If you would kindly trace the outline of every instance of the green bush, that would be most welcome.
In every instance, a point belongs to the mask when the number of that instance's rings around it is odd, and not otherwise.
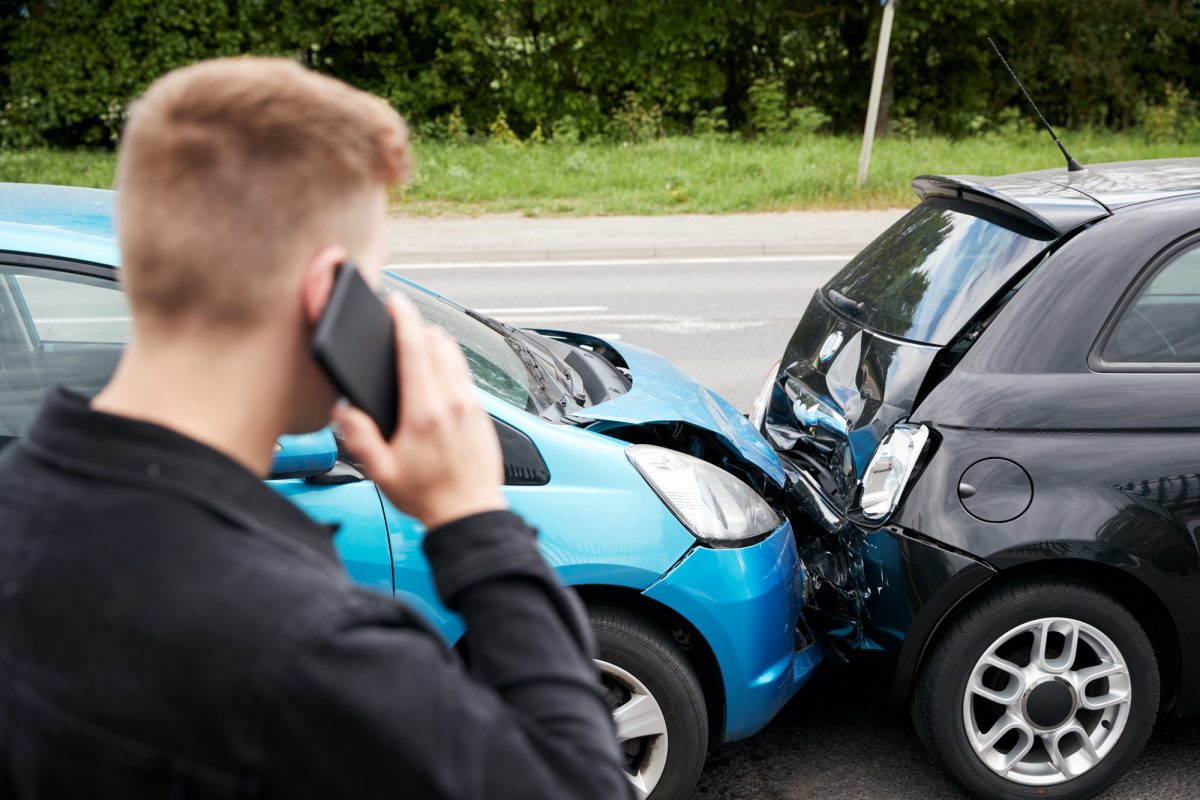
[[[616,140],[627,143],[638,143],[652,140],[663,136],[663,117],[661,105],[646,106],[636,92],[629,91],[624,94],[623,103],[613,112],[608,129],[609,135]]]
[[[504,145],[515,146],[521,146],[521,141],[508,124],[505,112],[501,109],[489,127],[489,138],[492,142]]]
[[[789,122],[786,97],[783,84],[778,80],[758,79],[749,87],[747,105],[748,110],[747,117],[750,129],[754,134],[769,137],[778,137],[787,131]]]
[[[564,115],[555,121],[551,129],[551,135],[553,140],[564,144],[574,144],[579,142],[582,138],[582,134],[579,126],[575,118],[570,115]]]
[[[996,115],[995,120],[989,132],[1003,136],[1024,136],[1037,135],[1041,126],[1034,111],[1026,105],[1022,107],[1010,107],[1003,109]]]
[[[748,123],[754,135],[776,140],[788,133],[805,137],[811,135],[831,120],[830,116],[819,109],[811,106],[790,107],[783,84],[776,80],[757,80],[748,90]]]
[[[879,0],[814,4],[800,0],[642,0],[638,2],[555,0],[498,3],[486,0],[9,0],[0,12],[0,146],[112,147],[127,103],[168,69],[214,56],[248,54],[284,55],[382,96],[406,116],[419,138],[457,142],[488,135],[500,109],[513,136],[527,140],[541,123],[551,138],[566,142],[606,135],[621,141],[642,141],[688,130],[705,137],[742,134],[764,138],[802,136],[813,129],[860,134],[881,16]],[[1149,137],[1187,137],[1193,114],[1177,93],[1200,91],[1200,5],[1192,0],[1090,0],[1085,14],[1077,0],[904,0],[896,15],[887,93],[893,118],[918,121],[921,132],[957,136],[1004,131],[1006,110],[1025,112],[1025,103],[984,40],[994,35],[1052,123],[1066,127],[1124,129],[1139,124]]]
[[[907,141],[913,141],[919,135],[919,125],[917,121],[911,117],[907,116],[898,116],[892,118],[890,126],[889,137]]]
[[[726,115],[726,110],[724,106],[718,106],[710,110],[702,110],[697,112],[693,119],[692,130],[693,135],[704,138],[716,138],[726,135],[730,129]]]
[[[830,116],[819,109],[811,106],[801,106],[790,110],[788,114],[788,131],[805,136],[811,135],[830,122]]]
[[[0,109],[0,149],[29,149],[45,143],[36,122],[38,98],[27,95],[4,101]]]
[[[469,132],[461,110],[461,105],[456,104],[452,112],[445,119],[445,138],[447,142],[455,144],[465,144],[469,137]]]
[[[1139,114],[1142,131],[1149,140],[1158,142],[1191,140],[1200,134],[1200,107],[1185,87],[1166,85],[1164,102],[1160,104],[1142,106]]]

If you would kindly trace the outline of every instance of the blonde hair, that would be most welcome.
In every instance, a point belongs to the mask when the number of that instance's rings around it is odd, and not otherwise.
[[[122,274],[135,316],[169,319],[191,315],[210,323],[244,328],[261,320],[271,306],[271,297],[297,278],[296,267],[319,244],[346,244],[358,229],[352,216],[372,190],[405,180],[411,167],[408,134],[402,119],[381,99],[281,58],[215,59],[172,71],[155,82],[131,107],[119,150],[117,220],[122,259]]]

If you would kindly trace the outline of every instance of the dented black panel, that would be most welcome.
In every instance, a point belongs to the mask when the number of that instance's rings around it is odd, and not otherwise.
[[[867,533],[849,520],[859,477],[881,438],[891,426],[909,416],[923,383],[938,354],[939,348],[891,339],[867,330],[832,309],[819,293],[815,295],[787,347],[765,419],[764,430],[787,470],[786,512],[793,523],[799,551],[810,579],[809,623],[829,635],[836,652],[878,649],[869,639],[872,624],[869,600],[881,591],[881,576],[895,570],[865,560]]]
[[[897,526],[888,526],[865,536],[861,550],[866,579],[865,618],[869,623],[857,642],[856,659],[860,665],[876,674],[894,676],[888,684],[874,686],[891,701],[900,702],[906,697],[927,643],[939,624],[966,598],[995,575],[995,570],[984,562],[945,548]]]
[[[939,348],[884,337],[862,327],[835,311],[816,293],[785,350],[780,375],[773,392],[763,428],[776,450],[819,470],[816,477],[835,505],[845,513],[853,501],[855,486],[877,444],[890,427],[910,415],[926,377],[939,353]]]

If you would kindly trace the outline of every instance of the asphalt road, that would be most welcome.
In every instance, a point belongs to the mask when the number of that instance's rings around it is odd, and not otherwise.
[[[400,272],[465,304],[520,326],[573,329],[647,347],[671,359],[744,410],[749,406],[770,365],[778,358],[814,290],[834,273],[846,257],[795,257],[695,261],[508,265],[480,267],[456,265],[405,266]],[[964,796],[950,778],[924,753],[909,723],[907,709],[880,704],[842,670],[828,665],[762,733],[747,741],[724,746],[712,753],[694,800],[806,800],[810,798],[956,798]],[[1200,721],[1163,720],[1134,769],[1104,796],[1104,800],[1162,800],[1200,797]]]
[[[761,733],[751,739],[718,748],[710,757],[694,800],[802,800],[842,798],[886,798],[897,800],[934,800],[967,797],[937,763],[925,753],[911,726],[906,707],[891,706],[875,700],[845,672],[834,665],[827,665]],[[1200,749],[1200,719],[1161,721],[1139,761],[1121,781],[1101,796],[1102,800],[1173,800],[1200,796],[1200,763],[1195,756]]]

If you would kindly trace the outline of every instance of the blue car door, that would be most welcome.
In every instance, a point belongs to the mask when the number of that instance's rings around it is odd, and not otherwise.
[[[459,618],[447,609],[439,599],[434,585],[431,570],[421,548],[425,533],[424,526],[412,517],[401,513],[385,500],[383,504],[388,539],[391,550],[393,575],[398,598],[430,621],[449,643],[453,643],[462,635],[464,628]]]
[[[349,574],[357,583],[388,594],[393,594],[392,562],[388,537],[379,495],[374,484],[368,480],[332,485],[317,485],[301,479],[269,480],[268,485],[288,498],[319,523],[337,525],[334,544]]]

